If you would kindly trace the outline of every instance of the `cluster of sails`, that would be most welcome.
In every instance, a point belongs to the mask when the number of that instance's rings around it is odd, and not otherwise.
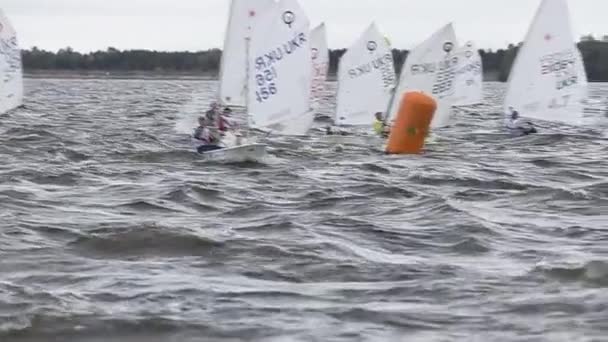
[[[309,19],[297,0],[232,0],[229,22],[225,41],[218,99],[225,106],[244,106],[249,116],[249,125],[254,128],[284,135],[306,135],[312,127],[313,119],[324,94],[329,62],[325,24],[311,29]],[[333,123],[337,126],[372,126],[375,113],[381,112],[385,121],[390,124],[398,110],[402,96],[411,91],[422,92],[433,97],[437,104],[437,109],[430,128],[436,129],[449,126],[453,119],[453,107],[483,104],[483,69],[481,55],[472,41],[459,44],[452,24],[447,24],[409,52],[399,75],[395,74],[392,44],[373,22],[347,50],[340,60],[338,71],[338,88]],[[543,0],[513,65],[504,104],[506,119],[514,107],[524,117],[545,120],[575,123],[582,117],[580,104],[586,97],[587,79],[581,54],[576,45],[570,22],[567,0]]]
[[[224,43],[217,100],[224,106],[245,108],[248,115],[248,127],[281,135],[307,135],[326,95],[326,81],[330,62],[325,23],[312,29],[309,19],[297,0],[231,0],[228,24]],[[338,69],[338,88],[333,123],[337,126],[372,126],[376,113],[382,113],[383,120],[390,125],[405,93],[415,91],[431,95],[438,104],[431,126],[432,130],[449,126],[453,118],[453,107],[483,104],[483,69],[481,56],[472,41],[459,44],[452,24],[447,24],[409,52],[397,76],[392,46],[375,23],[371,23],[341,58]],[[582,119],[581,104],[586,97],[587,79],[581,54],[576,45],[571,25],[567,0],[542,0],[540,5],[511,70],[504,104],[505,114],[514,108],[525,118],[576,123]],[[23,100],[23,82],[21,57],[14,28],[0,11],[0,114],[20,106]]]

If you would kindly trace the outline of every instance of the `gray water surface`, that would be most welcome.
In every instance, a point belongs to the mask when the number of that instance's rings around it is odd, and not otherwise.
[[[485,105],[458,111],[452,127],[435,132],[424,154],[420,156],[385,156],[380,142],[369,138],[331,139],[316,131],[306,139],[268,136],[270,157],[266,163],[229,165],[205,163],[187,147],[185,134],[174,129],[185,116],[195,117],[215,94],[216,83],[191,81],[27,80],[27,107],[0,117],[0,341],[516,341],[607,341],[608,331],[608,139],[603,124],[580,128],[541,124],[543,135],[513,138],[498,134],[503,84],[488,84]],[[607,85],[593,85],[592,97],[601,101],[608,93]],[[328,94],[323,112],[331,114],[333,94]]]

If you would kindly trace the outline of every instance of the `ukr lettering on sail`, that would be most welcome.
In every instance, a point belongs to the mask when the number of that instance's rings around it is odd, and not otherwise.
[[[258,56],[256,59],[256,70],[258,71],[269,68],[276,64],[288,56],[292,54],[297,50],[303,47],[307,40],[305,33],[298,33],[295,37],[266,53],[262,56]]]
[[[298,51],[307,48],[305,43],[308,39],[305,33],[297,33],[293,38],[264,54],[256,57],[255,62],[255,98],[258,103],[263,103],[268,101],[280,92],[281,85],[277,80],[279,77],[281,61],[286,59]]]
[[[384,66],[390,63],[390,59],[392,58],[391,54],[385,54],[384,56],[374,59],[374,60],[356,67],[348,70],[348,73],[351,78],[357,78],[370,73],[374,70],[382,70]]]

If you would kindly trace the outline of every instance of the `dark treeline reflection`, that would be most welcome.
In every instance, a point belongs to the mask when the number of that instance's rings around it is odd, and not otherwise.
[[[128,50],[122,51],[111,47],[106,50],[89,53],[80,53],[70,48],[62,49],[56,52],[47,51],[35,48],[23,51],[23,63],[26,71],[38,70],[95,71],[147,71],[170,72],[186,72],[212,74],[217,74],[219,67],[222,52],[218,49],[195,52],[165,52],[142,50]],[[578,44],[583,55],[589,80],[603,82],[608,81],[608,42],[596,40],[588,36]],[[506,48],[495,50],[480,50],[486,75],[491,75],[491,79],[502,81],[506,81],[518,49],[517,45],[510,45]],[[340,57],[345,53],[344,49],[330,50],[330,74],[335,75],[337,71]],[[393,53],[397,72],[399,72],[408,51],[394,49]]]

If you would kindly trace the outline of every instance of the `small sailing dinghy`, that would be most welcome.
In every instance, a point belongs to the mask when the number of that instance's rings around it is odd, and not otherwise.
[[[258,16],[251,27],[250,36],[245,40],[246,46],[246,108],[248,112],[248,127],[266,132],[284,135],[305,135],[312,125],[314,119],[310,104],[310,95],[313,65],[311,55],[310,38],[310,26],[308,18],[296,0],[284,0],[275,3]],[[222,149],[201,153],[208,160],[250,161],[258,161],[266,156],[266,144],[247,143],[239,146],[229,146]]]
[[[313,74],[310,97],[311,105],[311,109],[317,114],[321,106],[321,99],[324,95],[326,91],[326,83],[329,67],[329,52],[327,40],[326,25],[323,23],[312,30],[311,35],[311,55],[313,67]]]
[[[359,38],[347,51],[340,60],[338,75],[338,83],[337,106],[334,121],[337,126],[366,126],[371,127],[374,121],[374,114],[378,112],[384,113],[387,104],[391,98],[391,92],[395,85],[396,79],[393,56],[390,45],[385,37],[380,32],[376,24],[372,23]]]
[[[310,25],[308,17],[296,0],[281,0],[259,18],[252,31],[249,51],[248,82],[248,99],[247,103],[250,127],[274,134],[293,136],[299,136],[306,135],[313,124],[314,116],[310,103],[310,94],[313,71],[313,66],[311,52],[311,42]]]
[[[455,92],[453,102],[453,106],[469,106],[483,103],[483,70],[482,59],[473,42],[469,41],[456,52],[456,56],[458,59],[458,64],[455,73]]]
[[[399,109],[402,97],[406,92],[419,91],[431,96],[437,101],[437,109],[431,124],[431,128],[440,128],[450,124],[451,109],[455,92],[455,75],[458,64],[458,59],[456,55],[457,39],[451,23],[442,28],[425,41],[410,52],[403,66],[397,87],[390,104],[387,116],[389,120],[393,119]]]
[[[225,37],[220,69],[220,84],[218,94],[219,103],[225,106],[240,107],[247,107],[248,57],[249,42],[253,28],[259,17],[275,5],[274,0],[231,0],[228,24]],[[220,162],[260,162],[267,156],[265,144],[252,143],[245,141],[236,133],[227,132],[221,145],[225,148],[201,153],[206,160]],[[199,145],[195,140],[194,146]]]
[[[18,45],[17,38],[15,30],[4,13],[0,9],[0,114],[7,112],[20,106],[23,104],[23,77],[21,51]]]
[[[583,110],[582,101],[586,98],[587,90],[587,78],[581,54],[576,45],[571,25],[569,11],[566,0],[543,0],[514,62],[508,82],[508,88],[504,103],[504,109],[507,121],[510,117],[510,107],[518,111],[521,117],[550,121],[578,124],[583,120]]]
[[[229,163],[260,162],[261,162],[266,158],[267,154],[266,149],[267,145],[263,144],[252,143],[238,146],[222,148],[222,149],[206,152],[201,154],[206,161]]]

